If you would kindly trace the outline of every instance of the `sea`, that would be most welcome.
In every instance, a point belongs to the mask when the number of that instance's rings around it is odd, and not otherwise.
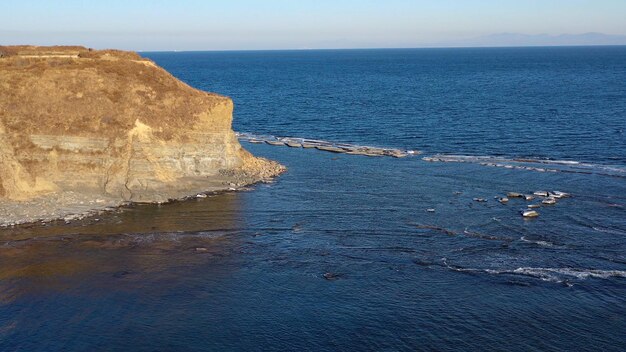
[[[272,182],[258,184],[238,192],[226,192],[164,205],[133,205],[75,222],[32,225],[0,229],[0,351],[626,351],[626,47],[578,47],[182,52],[141,52],[192,87],[229,96],[235,101],[233,130],[260,136],[303,138],[416,152],[403,158],[339,154],[313,149],[293,148],[243,142],[242,146],[256,155],[279,161],[289,170]],[[566,192],[554,205],[542,204],[543,196],[502,200],[510,191],[529,196],[536,192]],[[538,217],[524,218],[520,213],[535,204]]]

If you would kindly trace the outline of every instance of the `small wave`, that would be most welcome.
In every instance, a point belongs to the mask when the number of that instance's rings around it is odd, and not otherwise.
[[[423,160],[431,162],[444,162],[473,163],[485,166],[525,170],[539,172],[559,172],[583,174],[593,174],[614,177],[626,178],[626,167],[598,164],[587,163],[576,161],[523,158],[508,158],[492,156],[454,155],[448,154],[437,154],[432,156],[423,158]]]
[[[622,270],[607,270],[576,268],[555,268],[533,267],[521,267],[514,269],[492,269],[466,268],[449,264],[446,258],[442,258],[442,262],[446,268],[457,272],[474,273],[482,273],[492,275],[519,275],[538,279],[545,281],[559,283],[566,283],[572,279],[584,280],[590,278],[604,279],[617,278],[626,278],[626,271]]]
[[[626,234],[626,231],[617,229],[605,228],[595,226],[597,227],[591,227],[595,230],[599,232],[607,233],[612,234],[622,235]]]
[[[239,232],[235,230],[214,230],[210,231],[188,232],[165,232],[143,233],[130,233],[103,235],[84,235],[82,234],[40,237],[34,237],[16,240],[11,240],[0,243],[0,249],[11,249],[26,246],[33,243],[39,243],[72,242],[78,244],[82,242],[91,242],[112,243],[123,246],[142,245],[150,245],[154,243],[164,242],[177,243],[188,240],[211,240],[220,238]]]
[[[519,239],[523,242],[534,244],[535,244],[542,247],[553,248],[565,248],[565,246],[559,245],[548,241],[540,240],[536,240],[528,239],[524,236]]]
[[[545,268],[521,267],[512,271],[513,273],[525,275],[534,276],[541,278],[555,274],[561,276],[575,277],[579,279],[596,278],[606,279],[614,277],[621,278],[626,278],[626,271],[618,270],[602,270],[592,269],[570,268]]]

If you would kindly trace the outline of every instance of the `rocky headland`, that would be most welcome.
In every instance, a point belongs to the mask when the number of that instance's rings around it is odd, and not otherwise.
[[[0,225],[5,225],[69,217],[130,202],[160,203],[201,193],[235,188],[268,179],[285,171],[278,163],[254,156],[242,148],[231,128],[233,103],[229,98],[195,89],[177,79],[151,61],[132,52],[87,49],[83,47],[50,47],[14,46],[0,48]]]

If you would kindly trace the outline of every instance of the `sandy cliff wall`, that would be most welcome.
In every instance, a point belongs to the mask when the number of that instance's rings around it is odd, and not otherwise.
[[[241,147],[231,129],[233,103],[229,98],[195,89],[178,80],[153,62],[134,53],[117,51],[97,51],[79,47],[0,47],[0,198],[21,201],[56,192],[69,191],[96,195],[100,194],[124,200],[146,202],[163,201],[214,188],[230,183],[248,183],[275,175],[283,169],[274,162],[254,157]]]

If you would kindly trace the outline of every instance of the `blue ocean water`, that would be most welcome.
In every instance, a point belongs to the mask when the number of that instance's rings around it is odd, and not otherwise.
[[[147,55],[192,86],[233,97],[236,105],[234,127],[236,131],[316,138],[416,149],[431,153],[458,153],[476,155],[503,155],[626,164],[626,47],[548,48],[514,48],[310,51],[151,53]]]
[[[232,192],[160,206],[139,205],[75,223],[0,230],[0,351],[135,350],[155,351],[258,350],[458,351],[477,350],[528,351],[623,351],[626,347],[626,87],[626,47],[454,49],[150,53],[143,54],[194,87],[231,96],[236,104],[234,127],[236,131],[419,150],[425,154],[399,159],[347,155],[242,142],[252,153],[282,162],[290,170],[273,183],[257,185],[247,192]],[[514,198],[504,205],[494,199],[512,191],[530,194],[541,189],[571,193],[553,206],[540,206],[537,219],[524,220],[518,211],[538,202]]]

